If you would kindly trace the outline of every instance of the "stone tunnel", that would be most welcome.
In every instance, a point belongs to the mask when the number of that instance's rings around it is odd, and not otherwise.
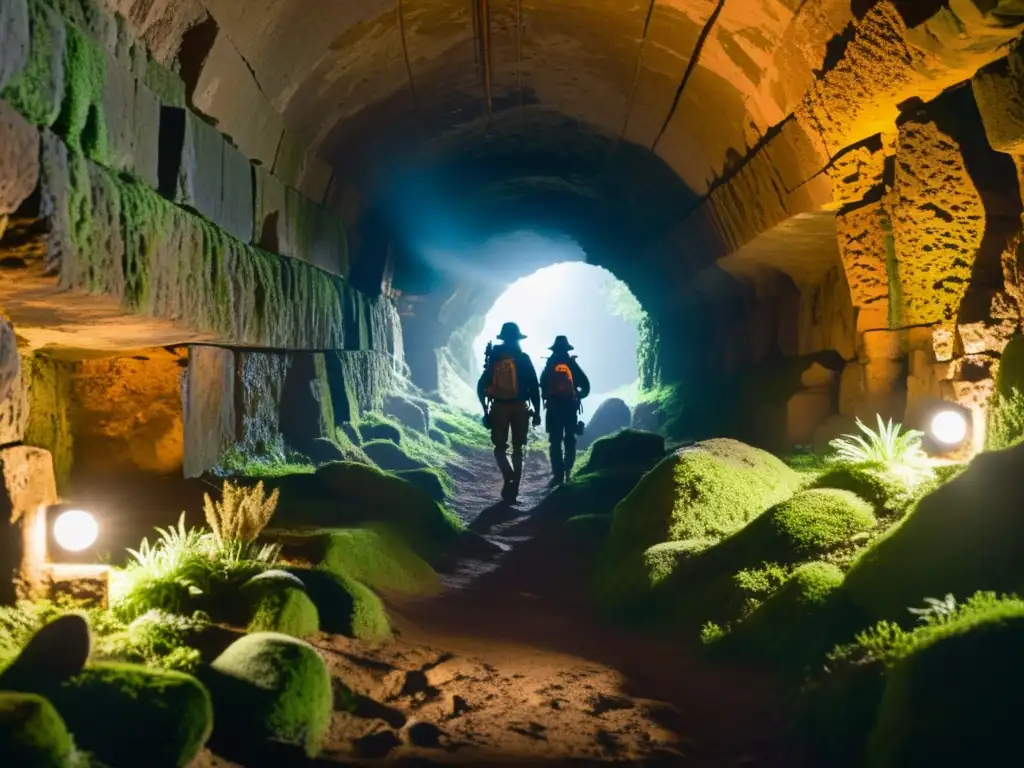
[[[424,254],[446,252],[463,266],[493,236],[526,229],[571,236],[593,262],[626,283],[645,309],[641,378],[646,387],[674,385],[686,392],[685,437],[731,436],[771,450],[822,444],[876,414],[915,426],[933,401],[956,403],[972,416],[971,452],[980,451],[1003,349],[1020,330],[1024,287],[1020,259],[1024,182],[1024,6],[1016,0],[173,0],[1,0],[0,13],[0,458],[10,511],[4,527],[105,475],[202,477],[229,453],[300,453],[316,461],[332,431],[383,405],[404,381],[439,398],[451,373],[469,372],[468,338],[505,284],[547,265],[532,254],[470,270],[450,268]]]

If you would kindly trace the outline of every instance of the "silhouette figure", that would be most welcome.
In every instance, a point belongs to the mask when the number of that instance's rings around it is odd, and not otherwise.
[[[534,426],[540,426],[540,393],[536,371],[530,357],[520,348],[520,341],[525,338],[516,323],[508,322],[503,325],[497,339],[503,342],[494,348],[489,342],[485,357],[484,370],[477,384],[477,394],[484,411],[484,423],[490,430],[496,460],[504,481],[501,496],[507,502],[514,502],[518,496],[531,415],[529,404],[533,406],[532,416]],[[512,463],[507,459],[510,433],[512,446]]]
[[[553,354],[547,361],[540,378],[540,385],[544,400],[546,427],[550,442],[550,460],[553,476],[551,485],[556,486],[568,481],[575,463],[578,428],[581,424],[578,420],[582,400],[590,394],[591,385],[587,376],[577,362],[576,356],[568,354],[574,349],[565,335],[558,335],[550,349]]]

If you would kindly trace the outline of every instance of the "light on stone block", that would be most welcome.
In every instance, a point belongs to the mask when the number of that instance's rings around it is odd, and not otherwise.
[[[957,446],[965,440],[968,434],[968,419],[961,413],[952,409],[940,411],[933,416],[930,423],[930,431],[935,440],[945,446]]]
[[[99,530],[98,523],[93,515],[83,510],[69,510],[59,514],[56,518],[53,525],[53,533],[56,543],[63,549],[69,552],[80,552],[92,546],[97,541]]]

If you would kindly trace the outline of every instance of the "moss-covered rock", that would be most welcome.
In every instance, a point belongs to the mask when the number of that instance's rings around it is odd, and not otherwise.
[[[580,469],[580,475],[607,470],[620,470],[626,468],[636,468],[649,469],[659,462],[665,456],[665,442],[663,437],[655,433],[632,429],[624,429],[616,433],[596,440],[590,448],[589,459]]]
[[[249,618],[248,632],[275,632],[301,638],[309,637],[319,631],[319,619],[317,607],[302,588],[284,584],[278,581],[260,581],[248,583],[242,590],[249,606]]]
[[[776,457],[758,449],[730,439],[714,439],[682,449],[664,460],[646,475],[632,492],[616,507],[610,541],[614,552],[636,553],[661,542],[687,539],[721,538],[738,529],[773,505],[791,496],[799,487],[799,476]]]
[[[147,766],[158,768],[177,768],[191,763],[211,732],[213,713],[209,694],[197,680],[182,673],[156,670],[132,664],[96,663],[57,688],[42,692],[52,702],[74,736],[77,746],[93,755],[111,768],[132,768],[139,765],[141,756]]]
[[[38,695],[10,692],[0,693],[0,764],[7,766],[31,766],[35,768],[71,768],[75,752],[72,740],[63,721],[51,703]]]
[[[773,532],[781,541],[788,551],[789,559],[808,559],[827,553],[848,542],[854,535],[871,530],[877,522],[871,505],[851,492],[834,489],[817,489],[800,492],[772,508],[768,515]]]
[[[1003,765],[1019,752],[1020,711],[1024,710],[1024,666],[1020,662],[1020,650],[1024,644],[1024,613],[1009,617],[998,617],[970,625],[941,637],[911,654],[889,671],[877,721],[868,742],[865,764],[874,767],[961,765]]]
[[[914,489],[903,479],[877,468],[846,465],[832,465],[812,482],[812,488],[828,488],[848,491],[873,504],[877,515],[884,517],[896,517],[903,514],[914,499]]]
[[[447,433],[436,428],[431,428],[428,433],[429,438],[433,441],[445,447],[449,447],[451,444],[451,440]]]
[[[719,650],[766,662],[785,672],[800,673],[808,665],[821,661],[837,641],[851,635],[859,625],[861,617],[847,602],[841,589],[843,574],[836,566],[822,562],[812,562],[798,568],[779,590],[738,624],[731,632],[718,642]]]
[[[341,575],[347,575],[374,589],[407,594],[426,594],[436,592],[441,584],[433,568],[413,551],[403,538],[386,525],[376,525],[371,527],[340,530],[324,535],[324,551],[322,565],[332,572]]]
[[[404,453],[400,446],[389,440],[374,440],[361,445],[364,452],[379,468],[390,471],[405,471],[424,468],[426,466],[422,463]]]
[[[1001,356],[995,389],[989,407],[986,435],[986,448],[990,450],[999,450],[1012,447],[1024,441],[1024,336],[1017,334],[1008,343]]]
[[[534,518],[562,520],[581,514],[593,514],[610,516],[618,503],[628,496],[643,476],[643,470],[629,467],[621,469],[610,469],[578,475],[572,482],[557,488],[543,500],[533,512]]]
[[[296,476],[280,479],[281,494],[276,521],[280,524],[295,522],[342,528],[377,523],[387,523],[394,531],[405,539],[414,551],[429,562],[435,563],[442,554],[457,544],[461,527],[422,489],[391,474],[358,463],[342,462],[323,465],[313,476]]]
[[[425,402],[398,395],[390,395],[385,398],[383,406],[383,412],[404,426],[426,434],[431,426],[429,408]]]
[[[375,423],[368,423],[360,425],[359,432],[361,438],[361,442],[368,442],[384,440],[400,445],[402,440],[402,431],[396,426],[386,422],[377,422]]]
[[[1024,445],[1006,450],[979,454],[965,471],[920,500],[910,515],[867,550],[852,566],[845,585],[857,603],[873,618],[906,621],[908,607],[921,605],[925,598],[951,594],[962,597],[983,589],[1011,594],[1024,584],[1024,517],[1020,513],[1024,459]]]
[[[314,648],[301,640],[274,633],[257,633],[244,636],[227,648],[211,665],[209,684],[217,714],[216,738],[231,743],[256,740],[273,740],[300,745],[309,757],[318,753],[329,723],[333,706],[331,680],[325,661]]]
[[[35,633],[13,661],[0,675],[0,689],[23,690],[48,689],[57,686],[79,674],[87,663],[91,649],[91,637],[88,624],[84,616],[77,614],[67,614],[58,617],[43,626]]]
[[[442,504],[449,496],[449,490],[440,471],[433,468],[425,468],[423,469],[410,470],[395,472],[396,476],[419,487],[435,501]]]
[[[321,630],[329,633],[342,635],[370,642],[383,642],[391,639],[392,635],[390,621],[382,601],[372,590],[345,573],[335,573],[323,568],[292,567],[288,569],[301,579],[305,585],[307,593],[317,608]]]

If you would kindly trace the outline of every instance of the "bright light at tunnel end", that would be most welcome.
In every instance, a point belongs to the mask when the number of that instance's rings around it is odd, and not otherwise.
[[[954,446],[960,444],[966,439],[968,431],[968,423],[964,415],[952,410],[943,410],[933,416],[930,425],[930,430],[933,437],[939,442],[948,446]]]
[[[98,523],[92,514],[83,510],[69,510],[60,514],[54,522],[53,535],[56,542],[63,549],[70,552],[79,552],[86,549],[94,544],[98,536]]]

